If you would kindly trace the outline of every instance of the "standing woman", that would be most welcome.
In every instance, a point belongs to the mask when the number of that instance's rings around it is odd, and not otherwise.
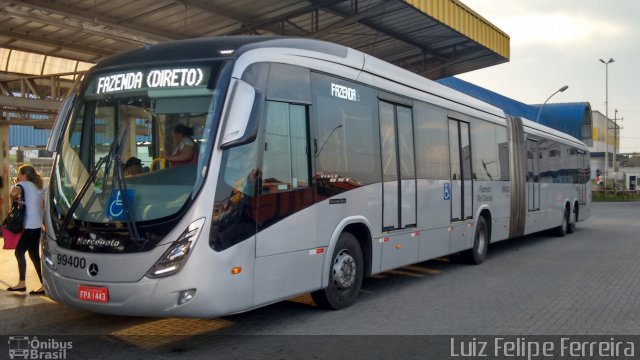
[[[43,224],[43,180],[33,166],[27,165],[23,165],[18,170],[18,184],[22,186],[22,189],[18,186],[13,187],[10,194],[12,201],[19,201],[24,188],[24,197],[26,209],[24,226],[25,230],[15,250],[15,255],[17,259],[20,279],[18,285],[7,288],[7,291],[26,291],[26,286],[25,282],[26,274],[26,263],[25,254],[27,250],[42,284],[41,266],[39,250],[42,222]],[[42,286],[37,290],[31,291],[30,294],[35,295],[44,294],[44,290]]]

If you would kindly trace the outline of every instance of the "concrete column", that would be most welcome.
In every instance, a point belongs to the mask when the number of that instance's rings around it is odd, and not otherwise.
[[[0,219],[4,219],[5,215],[9,212],[10,204],[9,195],[12,182],[9,176],[9,126],[4,121],[0,121],[0,174],[3,179],[3,186],[0,190]]]

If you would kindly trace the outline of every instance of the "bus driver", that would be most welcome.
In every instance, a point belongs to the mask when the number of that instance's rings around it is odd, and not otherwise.
[[[197,161],[196,146],[195,142],[193,138],[194,132],[193,128],[187,126],[182,124],[177,124],[173,129],[172,133],[174,138],[174,143],[176,146],[171,155],[165,155],[163,151],[160,156],[169,160],[172,167],[184,164],[194,163]]]

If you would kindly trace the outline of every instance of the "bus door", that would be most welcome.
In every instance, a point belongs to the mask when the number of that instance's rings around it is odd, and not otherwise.
[[[317,256],[315,252],[317,224],[315,201],[315,189],[312,183],[312,169],[310,147],[310,119],[309,115],[311,99],[310,70],[302,67],[274,63],[269,65],[269,77],[260,134],[261,168],[256,210],[256,253],[254,283],[254,304],[266,303],[277,296],[287,296],[320,288],[323,256]]]
[[[315,242],[316,217],[311,206],[314,202],[314,189],[311,185],[311,171],[309,155],[308,116],[308,106],[276,101],[267,101],[264,137],[262,169],[262,179],[257,211],[258,228],[256,257],[313,249]],[[296,221],[288,221],[288,217],[296,214]],[[309,235],[300,237],[301,232]]]
[[[380,116],[380,129],[382,157],[383,189],[383,231],[386,232],[417,227],[417,184],[416,179],[412,108],[410,107],[380,100],[379,104]],[[418,258],[419,240],[418,232],[399,232],[385,237],[383,242],[381,266],[383,271],[416,262]]]
[[[451,119],[449,119],[449,138],[450,152],[451,174],[451,222],[468,220],[473,218],[473,179],[471,161],[471,149],[470,140],[469,123]]]
[[[577,155],[578,157],[578,163],[579,169],[578,167],[579,177],[579,204],[584,205],[587,203],[587,184],[589,181],[590,174],[588,170],[589,167],[587,162],[590,160],[586,157],[584,152],[579,151]]]
[[[383,182],[383,231],[389,231],[411,227],[415,227],[417,222],[416,207],[416,180],[414,150],[412,108],[394,104],[384,101],[380,101],[380,115]]]
[[[540,187],[539,164],[539,149],[537,141],[528,139],[527,142],[527,175],[526,179],[527,185],[527,197],[528,211],[531,212],[540,210]]]

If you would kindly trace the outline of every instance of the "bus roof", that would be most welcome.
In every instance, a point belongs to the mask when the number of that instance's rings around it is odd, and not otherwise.
[[[311,39],[270,36],[224,36],[222,37],[207,37],[173,41],[153,45],[149,45],[106,58],[98,63],[94,68],[100,70],[124,65],[145,64],[167,62],[191,61],[228,58],[236,58],[248,51],[256,48],[273,47],[286,47],[323,52],[342,57],[346,57],[349,48],[340,45],[318,40]]]
[[[506,116],[503,110],[480,100],[372,56],[344,46],[320,40],[303,38],[271,36],[225,36],[223,37],[207,37],[173,41],[147,46],[109,57],[98,63],[93,70],[100,71],[113,67],[119,67],[124,65],[149,64],[167,62],[192,61],[229,58],[234,59],[251,50],[262,48],[288,48],[312,51],[342,58],[347,59],[349,54],[361,56],[363,60],[361,70],[380,76],[403,85],[461,105],[481,111],[504,119]],[[525,126],[565,140],[572,143],[586,147],[582,142],[566,134],[528,120],[523,119]],[[348,66],[358,66],[354,64],[344,64]]]
[[[572,136],[565,133],[538,123],[524,118],[522,118],[523,122],[523,125],[525,129],[525,133],[527,132],[527,128],[539,131],[544,133],[564,140],[574,145],[580,146],[584,150],[588,151],[588,147],[581,141],[577,139]]]
[[[347,59],[348,54],[360,56],[363,60],[360,70],[367,71],[377,75],[384,74],[392,74],[388,79],[409,87],[503,118],[505,117],[504,112],[498,108],[472,97],[439,84],[402,68],[356,50],[340,45],[320,40],[290,37],[266,36],[228,36],[224,37],[207,37],[174,41],[147,46],[109,57],[100,62],[94,67],[93,71],[102,71],[114,67],[120,67],[124,65],[138,65],[168,62],[193,61],[213,59],[236,58],[251,50],[261,48],[288,48],[311,51]],[[353,62],[344,64],[348,66],[354,66]]]

